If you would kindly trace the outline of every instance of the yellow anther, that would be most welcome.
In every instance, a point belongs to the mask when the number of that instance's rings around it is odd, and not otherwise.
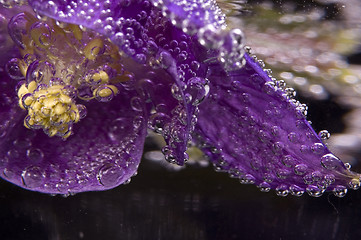
[[[22,97],[23,96],[28,93],[29,93],[28,88],[27,89],[26,84],[25,84],[21,85],[21,86],[18,91],[18,96],[20,100]]]
[[[112,94],[113,94],[112,90],[108,88],[105,88],[97,92],[100,97],[107,97],[111,95]]]
[[[31,81],[28,85],[28,90],[31,94],[37,87],[37,83],[35,81]]]
[[[75,38],[80,41],[81,39],[82,41],[83,36],[83,32],[79,27],[78,25],[70,24],[68,26],[71,31],[72,31]]]
[[[63,104],[58,103],[54,108],[54,114],[60,115],[64,113],[66,110],[66,109],[63,105]]]
[[[40,28],[35,28],[30,31],[31,38],[38,47],[45,49],[49,48],[50,44],[49,34],[50,34],[48,30],[44,27],[38,27]]]
[[[105,84],[109,82],[109,78],[108,74],[104,71],[102,71],[102,70],[92,75],[91,79],[88,79],[94,81],[92,82],[97,82],[99,84]]]
[[[25,110],[25,107],[23,105],[22,100],[20,97],[18,103],[21,108]]]
[[[89,59],[90,60],[95,60],[95,59],[104,45],[102,40],[98,38],[96,38],[89,42],[84,48],[84,53],[85,57]]]
[[[62,85],[53,85],[45,89],[37,90],[37,86],[36,82],[30,82],[27,87],[24,85],[20,87],[18,91],[19,101],[19,105],[24,109],[28,109],[28,114],[23,124],[28,128],[39,127],[43,128],[46,133],[50,136],[54,136],[57,135],[65,138],[70,136],[72,123],[79,121],[80,117],[78,108],[69,96],[64,91]],[[24,98],[24,94],[29,94],[29,96]]]
[[[60,96],[59,97],[62,103],[69,104],[72,102],[72,99],[68,96],[64,94],[60,94]]]
[[[50,95],[50,97],[46,98],[42,101],[42,105],[48,108],[53,108],[57,103],[57,98],[54,96]]]
[[[73,110],[70,114],[70,119],[75,122],[75,123],[79,121],[80,118],[78,113],[74,111]]]
[[[55,136],[57,132],[58,132],[56,128],[50,128],[48,131],[48,133],[50,137]]]
[[[69,131],[66,133],[65,134],[63,137],[64,139],[68,138],[71,134],[71,131]]]
[[[113,85],[104,85],[94,90],[93,95],[97,97],[104,98],[106,98],[112,95],[116,96],[115,95],[118,93],[118,88]]]
[[[113,85],[107,85],[107,87],[111,88],[115,96],[116,95],[118,94],[118,88]]]
[[[18,65],[21,72],[23,76],[26,76],[27,69],[28,67],[24,61],[22,60],[20,60],[19,63],[19,65]]]
[[[23,100],[23,104],[25,104],[27,106],[31,105],[33,103],[34,99],[30,96],[28,97],[27,97]]]

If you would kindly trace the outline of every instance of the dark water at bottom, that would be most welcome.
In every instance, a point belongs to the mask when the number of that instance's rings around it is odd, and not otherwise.
[[[229,178],[226,174],[214,172],[212,168],[200,168],[190,167],[179,172],[171,172],[164,169],[156,168],[148,162],[143,161],[138,176],[133,178],[130,184],[118,187],[110,191],[83,193],[65,198],[61,196],[50,196],[21,189],[2,180],[0,184],[0,240],[41,240],[45,239],[58,240],[89,239],[168,239],[195,239],[199,240],[208,239],[226,240],[235,239],[361,239],[361,191],[351,191],[342,199],[326,193],[320,198],[310,197],[306,194],[299,198],[292,196],[284,198],[276,196],[274,192],[262,193],[254,186],[240,184],[237,180]]]

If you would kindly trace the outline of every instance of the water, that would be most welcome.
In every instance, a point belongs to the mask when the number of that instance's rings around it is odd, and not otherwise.
[[[361,239],[361,191],[349,190],[344,198],[338,198],[332,193],[325,193],[319,198],[310,197],[307,193],[298,198],[290,194],[286,197],[278,197],[273,189],[268,193],[261,192],[255,185],[241,185],[237,179],[230,178],[227,174],[215,172],[212,167],[191,166],[178,171],[172,171],[154,163],[143,159],[137,176],[128,184],[107,191],[82,193],[67,197],[42,194],[24,190],[0,179],[0,239],[5,240],[29,240],[118,239],[133,240],[144,239],[189,240],[276,239]],[[346,128],[342,118],[350,111],[356,111],[359,106],[354,106],[351,110],[345,106],[348,100],[344,98],[342,103],[336,101],[335,93],[342,97],[341,91],[331,93],[329,87],[325,96],[303,88],[304,78],[290,73],[290,69],[276,69],[266,61],[267,67],[272,67],[275,73],[280,72],[285,80],[292,79],[298,95],[309,105],[308,119],[313,122],[317,132],[327,128],[331,133],[342,134]],[[361,170],[360,163],[354,159],[360,159],[359,145],[351,149],[339,144],[337,155],[352,162],[353,170]],[[300,19],[291,15],[283,19],[284,22]],[[291,159],[286,159],[283,164],[294,167]],[[322,84],[322,79],[317,82],[310,82],[309,85]],[[296,189],[291,193],[296,195],[303,193]],[[332,13],[331,3],[329,8],[329,18]],[[148,145],[146,149],[153,150],[154,146]],[[315,77],[306,81],[317,81]],[[292,7],[291,1],[281,1],[288,3]],[[252,45],[250,36],[248,43]],[[311,71],[308,76],[314,76]],[[337,141],[332,144],[337,147]],[[338,138],[333,136],[330,140]],[[297,13],[302,13],[302,9]]]
[[[274,191],[263,193],[255,186],[239,184],[237,180],[229,178],[226,174],[217,173],[211,168],[188,167],[185,171],[172,172],[144,160],[137,176],[132,179],[131,183],[108,191],[84,193],[67,197],[46,195],[23,190],[4,181],[0,182],[0,232],[4,240],[38,240],[109,239],[217,239],[357,239],[361,234],[360,223],[361,203],[361,191],[349,191],[345,197],[341,199],[328,192],[318,199],[310,196],[295,197],[290,195],[284,198],[278,197]]]

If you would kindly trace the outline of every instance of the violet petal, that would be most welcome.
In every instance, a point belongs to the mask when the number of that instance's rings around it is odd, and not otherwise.
[[[57,194],[66,194],[87,191],[103,190],[113,188],[127,181],[135,174],[141,158],[146,131],[147,117],[142,115],[147,111],[133,109],[129,100],[138,96],[135,91],[121,89],[121,93],[112,101],[108,103],[93,102],[87,105],[88,113],[86,118],[74,126],[75,134],[65,141],[57,137],[50,138],[41,131],[26,129],[23,125],[23,120],[26,114],[18,107],[14,87],[14,81],[2,73],[0,119],[1,132],[0,147],[0,177],[24,188],[41,192]]]
[[[240,70],[227,73],[216,67],[212,67],[210,96],[200,107],[199,119],[196,129],[198,139],[205,152],[214,164],[216,169],[228,172],[231,176],[239,178],[244,183],[254,183],[264,190],[275,189],[281,195],[286,195],[290,192],[296,195],[306,191],[311,195],[316,196],[327,190],[340,191],[350,186],[350,180],[358,181],[359,175],[348,170],[343,163],[328,150],[309,124],[302,113],[297,109],[295,103],[285,96],[286,92],[272,80],[252,58],[246,55],[247,65]]]
[[[135,72],[140,87],[140,91],[144,93],[146,100],[150,102],[154,113],[150,118],[149,127],[155,130],[163,135],[167,143],[163,150],[168,161],[182,165],[187,158],[185,152],[187,143],[190,139],[190,132],[194,129],[196,107],[203,98],[206,92],[205,87],[207,81],[205,80],[206,70],[200,65],[198,53],[200,46],[197,39],[183,33],[182,30],[172,25],[170,17],[164,12],[148,1],[82,1],[82,5],[77,1],[55,1],[29,0],[30,5],[39,13],[61,21],[77,24],[94,30],[110,38],[120,49],[144,68],[142,72]],[[186,17],[184,10],[169,2],[171,10],[182,17]],[[216,17],[216,10],[214,10],[213,18],[206,20],[212,22]],[[189,88],[189,92],[184,92],[188,85],[193,85]],[[197,26],[201,27],[208,22],[202,24],[198,21]]]

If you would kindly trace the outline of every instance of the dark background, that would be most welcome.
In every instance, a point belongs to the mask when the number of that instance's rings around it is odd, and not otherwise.
[[[306,194],[301,197],[289,196],[285,198],[276,196],[274,192],[262,193],[253,185],[241,185],[237,180],[229,178],[225,173],[217,173],[210,168],[189,167],[178,172],[172,172],[144,160],[137,176],[132,179],[131,183],[108,191],[83,193],[65,198],[61,196],[51,196],[24,190],[4,181],[0,181],[0,231],[2,240],[41,240],[50,239],[54,240],[93,239],[198,239],[215,239],[219,240],[244,239],[361,239],[361,191],[351,191],[343,198],[337,198],[330,192],[317,199]]]

